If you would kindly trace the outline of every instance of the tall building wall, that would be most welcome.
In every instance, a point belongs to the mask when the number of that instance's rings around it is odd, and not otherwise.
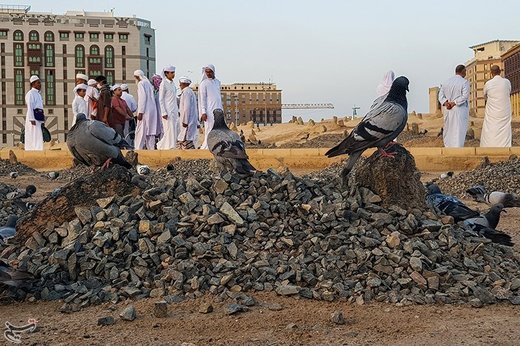
[[[58,15],[47,13],[34,13],[26,11],[7,11],[0,5],[0,73],[2,77],[0,88],[2,99],[0,115],[0,146],[12,146],[18,143],[21,129],[24,125],[26,112],[25,95],[30,88],[29,79],[32,74],[37,74],[42,82],[42,95],[46,116],[45,126],[50,130],[53,138],[64,141],[68,130],[72,123],[72,104],[76,73],[81,72],[93,78],[100,74],[106,75],[110,83],[129,83],[130,92],[135,94],[136,90],[133,74],[134,70],[141,69],[150,77],[155,71],[155,33],[149,21],[137,18],[117,17],[110,13],[68,12],[64,15]]]

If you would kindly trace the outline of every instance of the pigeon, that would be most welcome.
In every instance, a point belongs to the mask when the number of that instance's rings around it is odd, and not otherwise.
[[[505,212],[503,204],[494,204],[487,213],[474,218],[464,220],[464,225],[468,226],[471,230],[497,243],[507,246],[513,246],[512,240],[510,236],[502,232],[495,230],[498,224],[500,219],[500,213]]]
[[[139,165],[139,163],[136,167],[136,170],[138,174],[142,175],[146,175],[150,174],[150,170],[149,166],[145,165]]]
[[[10,200],[21,199],[29,198],[30,197],[36,192],[36,188],[33,184],[29,185],[24,189],[18,189],[7,194],[6,193],[6,198]]]
[[[440,179],[445,179],[453,177],[454,173],[455,172],[450,171],[449,172],[443,173],[440,175]]]
[[[12,179],[16,179],[18,176],[19,175],[18,172],[14,171],[9,173],[9,177]]]
[[[502,204],[505,208],[514,207],[520,207],[520,198],[517,194],[511,193],[507,193],[498,191],[494,191],[488,194],[484,186],[482,185],[476,185],[466,190],[467,193],[470,194],[475,201],[480,202],[486,203],[490,205],[498,204]]]
[[[16,234],[16,229],[15,229],[18,218],[16,215],[10,215],[7,220],[6,224],[4,226],[0,227],[0,244],[5,244],[8,239],[13,238]]]
[[[127,142],[113,129],[109,127],[102,122],[95,120],[87,120],[85,114],[80,113],[76,117],[76,124],[70,129],[67,139],[67,145],[73,156],[80,162],[87,166],[91,166],[107,168],[111,162],[122,166],[128,169],[133,168],[123,156],[121,152],[121,148],[130,148]]]
[[[354,166],[357,160],[366,149],[377,146],[382,156],[393,157],[393,155],[386,152],[383,148],[391,142],[402,132],[406,125],[408,117],[406,93],[408,90],[409,81],[406,77],[402,76],[395,79],[386,98],[381,97],[376,100],[369,111],[362,120],[343,141],[325,153],[326,157],[332,157],[348,153],[349,157],[341,174],[344,185],[347,180],[348,175]]]
[[[174,166],[172,163],[168,163],[166,167],[167,171],[173,171],[175,167]]]
[[[214,125],[208,136],[207,141],[209,149],[214,156],[218,166],[225,171],[235,172],[239,174],[248,175],[253,173],[257,170],[249,163],[244,144],[239,135],[229,129],[224,120],[224,113],[222,109],[216,109],[213,111],[214,117]]]
[[[53,171],[51,172],[50,172],[46,175],[52,180],[54,180],[58,178],[59,176],[59,172],[55,172]]]
[[[24,285],[28,280],[34,279],[34,277],[29,273],[16,269],[12,267],[6,262],[0,258],[0,284],[2,284],[13,287],[20,287]]]
[[[467,207],[462,201],[453,196],[442,194],[442,193],[438,185],[434,184],[430,184],[427,188],[426,203],[435,214],[439,216],[452,216],[456,222],[462,221],[480,216],[480,213]]]

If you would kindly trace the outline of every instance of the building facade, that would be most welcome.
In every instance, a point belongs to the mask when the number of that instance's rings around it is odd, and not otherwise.
[[[469,99],[470,113],[474,116],[484,117],[485,109],[485,101],[483,91],[485,82],[491,79],[490,69],[492,65],[499,65],[503,70],[503,66],[501,56],[507,51],[520,42],[520,41],[506,40],[495,40],[470,47],[474,52],[474,57],[466,63],[466,79],[468,79],[470,83],[470,95]]]
[[[0,69],[2,78],[0,84],[2,103],[0,114],[0,146],[15,146],[19,141],[20,130],[24,126],[26,109],[25,102],[25,94],[30,89],[29,81],[30,75],[38,75],[42,82],[42,95],[46,116],[45,126],[49,129],[54,139],[64,141],[68,130],[72,123],[72,110],[71,106],[74,96],[73,91],[76,73],[86,73],[91,79],[101,74],[105,75],[110,83],[127,83],[135,94],[136,89],[133,74],[134,70],[141,69],[150,77],[155,71],[155,33],[150,21],[137,18],[117,17],[111,12],[95,12],[69,11],[62,15],[30,12],[30,7],[0,5]]]
[[[503,69],[503,73],[504,77],[508,79],[511,83],[511,100],[512,116],[520,116],[520,44],[510,49],[502,55]]]
[[[222,102],[228,123],[233,122],[236,124],[244,124],[250,121],[259,124],[282,123],[282,90],[278,89],[275,84],[269,83],[233,83],[235,84],[222,85],[221,90]],[[196,93],[198,90],[198,84],[193,87]]]

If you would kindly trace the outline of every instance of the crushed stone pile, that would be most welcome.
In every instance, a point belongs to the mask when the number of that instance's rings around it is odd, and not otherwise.
[[[18,162],[13,164],[8,160],[0,159],[0,175],[4,176],[8,176],[10,172],[16,172],[21,175],[28,175],[38,173],[37,171],[30,167],[25,165],[25,164]]]
[[[439,180],[438,184],[443,192],[466,198],[471,198],[465,191],[469,188],[475,185],[480,184],[485,186],[488,192],[499,191],[520,194],[520,158],[515,157],[509,160],[492,164],[483,164],[478,168],[457,174],[450,178]]]
[[[259,291],[274,291],[279,295],[331,301],[342,300],[360,303],[374,301],[404,304],[465,303],[480,306],[504,300],[520,305],[520,258],[512,250],[475,235],[456,225],[444,224],[430,212],[417,209],[405,210],[397,206],[384,208],[377,204],[378,196],[363,187],[341,191],[338,184],[327,179],[297,178],[289,172],[278,173],[270,170],[248,178],[227,174],[218,179],[207,175],[178,179],[172,171],[146,177],[150,187],[140,193],[98,199],[95,205],[75,208],[75,218],[35,233],[21,246],[12,244],[2,249],[2,256],[19,269],[32,273],[36,279],[25,288],[4,288],[4,292],[20,299],[64,300],[63,312],[73,311],[92,304],[121,301],[127,298],[161,297],[169,302],[200,296],[208,292],[221,297]]]
[[[25,207],[25,202],[18,200],[13,200],[8,198],[8,194],[18,190],[16,187],[6,184],[0,182],[0,226],[5,225],[6,222],[9,215],[15,215],[20,216],[26,211],[24,207]]]

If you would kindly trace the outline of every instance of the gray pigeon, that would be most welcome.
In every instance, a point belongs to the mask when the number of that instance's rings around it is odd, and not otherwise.
[[[224,120],[224,113],[222,109],[215,109],[213,112],[215,120],[212,130],[209,132],[207,142],[209,149],[214,156],[218,166],[225,171],[235,172],[239,174],[252,174],[257,170],[249,163],[244,144],[239,135],[233,131],[229,129]]]
[[[426,204],[437,216],[443,216],[445,215],[452,216],[456,222],[463,221],[472,218],[476,218],[480,216],[480,213],[467,207],[462,201],[453,196],[443,194],[437,184],[431,184],[427,186]]]
[[[373,147],[377,147],[383,156],[393,156],[385,152],[383,148],[395,139],[404,130],[408,118],[406,92],[408,91],[409,81],[406,77],[402,76],[395,79],[388,94],[385,99],[379,98],[375,101],[370,110],[361,121],[343,141],[333,148],[326,152],[326,157],[332,157],[344,154],[350,155],[341,174],[343,183],[346,183],[348,175],[354,166],[357,160],[366,149]]]
[[[7,220],[6,224],[4,226],[0,227],[0,244],[5,244],[8,239],[13,238],[16,234],[16,229],[15,229],[18,218],[16,215],[10,215]]]
[[[483,185],[476,185],[465,191],[471,195],[474,200],[478,202],[483,202],[492,205],[501,203],[505,207],[520,207],[520,198],[517,194],[511,193],[507,193],[499,191],[495,191],[488,193]]]
[[[125,159],[121,152],[121,147],[130,147],[115,130],[109,127],[100,121],[92,120],[87,120],[85,115],[81,113],[76,116],[76,123],[68,133],[67,142],[68,147],[74,157],[80,162],[87,166],[95,166],[105,168],[112,162],[129,169],[133,167]]]
[[[51,171],[53,172],[49,172],[48,175],[48,177],[52,180],[54,180],[58,178],[59,176],[59,172]]]
[[[36,188],[33,184],[29,185],[24,189],[18,189],[7,194],[6,193],[6,198],[10,200],[21,199],[29,198],[30,197],[36,192]]]
[[[19,174],[17,173],[19,172],[14,171],[12,172],[10,172],[9,175],[11,179],[13,179],[17,178]]]
[[[16,269],[12,267],[6,262],[0,258],[0,284],[2,284],[13,287],[19,287],[23,286],[30,280],[34,279],[33,275],[29,273]]]
[[[505,212],[503,204],[494,204],[488,212],[477,217],[472,218],[464,220],[464,225],[468,226],[471,230],[497,243],[508,246],[513,246],[510,236],[502,232],[495,230],[498,224],[500,219],[500,213]]]

